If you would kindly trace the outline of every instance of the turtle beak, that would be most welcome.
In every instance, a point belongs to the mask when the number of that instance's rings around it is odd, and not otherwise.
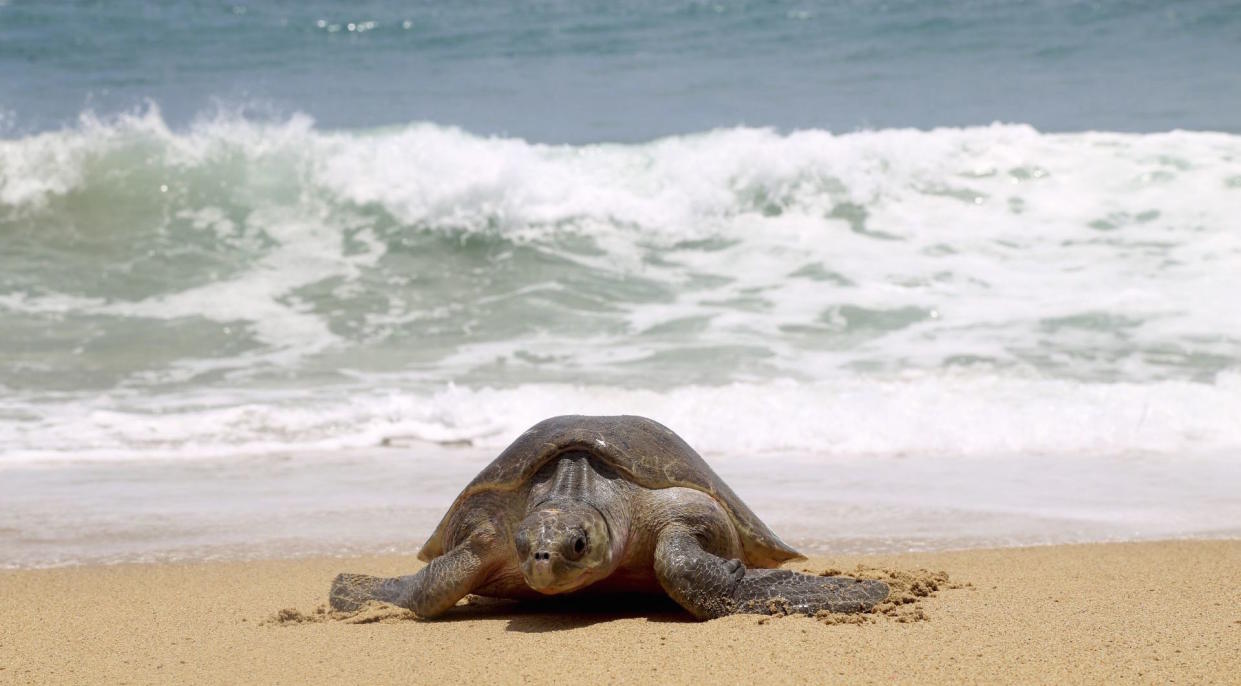
[[[529,569],[526,575],[527,583],[535,590],[543,592],[555,584],[555,576],[553,572],[553,565],[548,552],[539,551],[535,553],[529,565]]]

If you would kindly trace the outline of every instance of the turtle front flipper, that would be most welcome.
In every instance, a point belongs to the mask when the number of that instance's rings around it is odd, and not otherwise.
[[[329,596],[331,608],[338,611],[356,611],[368,602],[375,601],[383,602],[404,607],[408,602],[412,587],[416,584],[417,574],[393,578],[385,578],[353,573],[341,573],[333,580]]]
[[[385,602],[409,609],[421,618],[432,618],[452,607],[462,598],[483,584],[495,567],[498,553],[494,529],[479,529],[468,540],[433,560],[415,574],[392,578],[383,578],[359,574],[341,573],[333,580],[329,596],[332,609],[340,611],[355,611],[369,601]]]
[[[660,583],[669,595],[698,618],[706,619],[741,613],[754,614],[785,614],[800,613],[812,615],[820,611],[837,612],[859,612],[869,610],[888,596],[889,590],[884,582],[843,577],[823,577],[806,575],[782,569],[748,569],[738,560],[726,560],[706,551],[691,532],[675,527],[670,527],[660,534],[655,556],[655,570]]]

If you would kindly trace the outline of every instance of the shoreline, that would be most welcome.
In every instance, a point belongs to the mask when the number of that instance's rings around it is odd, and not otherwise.
[[[811,618],[735,616],[700,624],[668,605],[578,608],[481,604],[454,609],[444,621],[420,622],[399,611],[380,612],[361,625],[339,620],[282,623],[273,620],[286,608],[312,618],[335,572],[408,573],[422,565],[409,556],[100,565],[0,572],[0,683],[228,683],[415,682],[586,681],[591,683],[792,682],[990,683],[995,682],[1158,682],[1236,683],[1241,672],[1241,540],[1177,540],[986,549],[873,556],[837,555],[791,564],[794,569],[851,571],[859,564],[898,573],[924,569],[947,572],[949,580],[931,595],[914,599],[922,615],[870,616],[864,624],[829,625]]]
[[[495,455],[487,449],[419,446],[406,449],[382,449],[197,460],[75,464],[71,467],[0,465],[6,488],[5,507],[0,508],[0,568],[41,568],[73,563],[174,562],[201,560],[247,560],[314,555],[414,553],[439,521],[455,496]],[[1106,453],[1086,458],[1015,456],[986,458],[874,457],[835,458],[792,453],[757,457],[733,454],[708,454],[707,461],[754,511],[789,544],[812,556],[1194,538],[1241,537],[1241,461],[1232,453],[1193,455],[1174,460]]]

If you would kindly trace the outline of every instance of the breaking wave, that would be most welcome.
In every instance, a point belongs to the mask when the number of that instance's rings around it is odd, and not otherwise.
[[[153,106],[145,112],[0,142],[0,390],[0,450],[10,458],[79,454],[120,455],[298,449],[370,444],[395,434],[498,445],[545,414],[568,411],[638,412],[659,417],[709,450],[918,453],[1177,451],[1241,446],[1238,370],[1241,357],[1241,229],[1241,137],[1211,132],[1043,134],[1025,125],[844,133],[731,128],[634,144],[541,145],[425,123],[365,131],[322,131],[306,116],[265,123],[222,114],[173,131]]]

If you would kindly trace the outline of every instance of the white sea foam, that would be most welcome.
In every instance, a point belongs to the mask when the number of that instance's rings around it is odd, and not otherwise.
[[[96,459],[169,459],[271,453],[301,453],[396,444],[416,453],[419,442],[456,443],[499,449],[543,417],[566,413],[605,414],[632,413],[657,417],[706,454],[759,456],[774,453],[820,458],[892,455],[945,457],[1080,456],[1132,454],[1187,460],[1194,454],[1241,451],[1241,376],[1224,375],[1215,383],[1095,384],[1061,381],[1019,380],[954,374],[875,381],[851,380],[809,385],[787,381],[707,387],[689,386],[663,392],[592,386],[532,385],[506,389],[450,387],[430,393],[354,389],[347,393],[201,395],[170,404],[167,399],[106,400],[61,406],[37,422],[0,424],[0,444],[7,446],[5,462]]]

